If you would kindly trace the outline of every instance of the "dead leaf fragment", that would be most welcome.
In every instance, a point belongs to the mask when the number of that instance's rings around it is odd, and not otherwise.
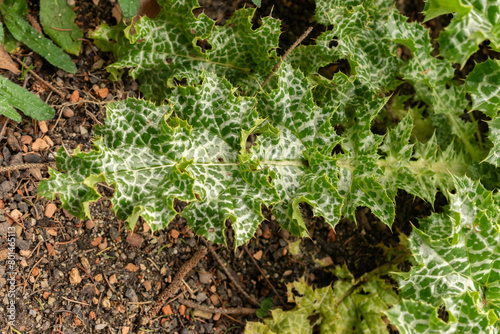
[[[44,212],[46,217],[49,218],[51,218],[53,216],[57,209],[57,206],[53,203],[49,203],[46,207]]]
[[[79,284],[82,280],[82,279],[77,268],[72,268],[72,269],[69,274],[69,280],[71,284]]]
[[[140,247],[143,241],[144,240],[142,236],[136,233],[132,233],[128,235],[126,241],[132,246],[136,247]]]
[[[3,45],[4,44],[0,45],[0,68],[8,70],[17,75],[21,73],[17,66],[17,64],[12,60],[10,56],[6,51]]]
[[[58,233],[57,229],[53,228],[49,228],[48,230],[47,228],[47,233],[52,236],[57,236]]]

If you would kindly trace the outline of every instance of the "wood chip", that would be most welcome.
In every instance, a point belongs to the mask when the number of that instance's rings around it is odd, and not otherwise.
[[[42,151],[43,151],[49,148],[48,144],[43,139],[39,138],[37,139],[36,139],[32,146],[33,151],[37,152]]]
[[[262,258],[263,252],[264,251],[260,250],[253,255],[254,259],[258,260],[258,261]]]
[[[138,267],[131,263],[129,263],[125,268],[125,269],[130,271],[135,272],[139,269]]]
[[[52,236],[57,236],[58,232],[58,230],[54,228],[49,228],[48,230],[47,228],[47,233]]]
[[[95,227],[96,223],[92,220],[87,220],[86,223],[86,228],[89,229],[93,229],[91,228]]]
[[[57,207],[54,203],[50,203],[46,206],[44,214],[48,218],[52,218],[57,209]]]
[[[102,240],[102,237],[96,237],[91,243],[91,245],[95,247],[96,246],[100,244]]]
[[[220,319],[221,315],[220,313],[215,313],[217,314],[214,314],[212,319],[215,321],[218,321]]]
[[[185,315],[186,307],[186,306],[181,304],[179,307],[179,314],[184,315]]]
[[[54,142],[52,141],[50,137],[46,136],[43,138],[49,147],[53,147],[54,146]]]
[[[262,233],[262,237],[266,239],[270,239],[272,236],[272,234],[268,226]]]
[[[109,89],[107,88],[101,88],[97,90],[97,92],[100,98],[102,99],[106,98],[109,92]]]
[[[28,145],[32,143],[32,137],[28,135],[23,135],[20,140],[21,144],[23,144]]]
[[[178,231],[174,229],[173,229],[169,231],[170,236],[174,239],[177,239],[178,238],[180,234],[179,231]]]
[[[33,268],[33,269],[31,273],[32,276],[34,277],[38,276],[40,271],[38,267],[37,267]]]
[[[22,256],[26,257],[30,255],[31,253],[31,251],[29,250],[21,250],[20,249],[19,254]]]
[[[77,268],[72,268],[69,274],[69,280],[71,284],[79,284],[82,280],[82,279]]]
[[[69,98],[69,102],[77,102],[79,99],[80,98],[79,93],[76,89],[71,95],[70,100]]]
[[[44,121],[40,121],[38,122],[39,126],[39,127],[42,133],[44,133],[44,134],[48,132],[48,128],[46,122]]]
[[[163,314],[166,315],[171,315],[173,314],[173,310],[172,312],[170,305],[167,305],[163,307],[162,310]]]
[[[115,274],[111,275],[109,278],[109,282],[110,284],[114,284],[117,283],[117,279]]]
[[[48,254],[51,256],[55,256],[55,250],[52,244],[48,243],[47,243],[46,247],[47,247]]]
[[[122,334],[128,334],[128,333],[130,329],[130,327],[126,326],[122,326]]]
[[[98,282],[102,281],[103,277],[102,274],[98,274],[94,276],[94,280],[97,282]]]
[[[47,300],[50,294],[50,292],[46,291],[43,293],[43,297],[46,301]]]

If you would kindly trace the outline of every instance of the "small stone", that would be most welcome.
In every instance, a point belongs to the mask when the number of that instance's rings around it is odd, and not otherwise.
[[[210,299],[213,305],[217,306],[219,303],[219,297],[218,299],[217,295],[214,294],[210,296]]]
[[[84,135],[88,134],[88,130],[83,126],[81,126],[79,127],[81,135]]]
[[[73,268],[70,272],[69,275],[69,279],[71,284],[77,284],[81,282],[82,280],[82,279],[77,268]]]
[[[75,114],[73,110],[69,108],[65,108],[62,113],[65,118],[69,118],[74,117]]]
[[[102,274],[98,274],[94,276],[94,280],[97,282],[98,282],[102,281],[103,277]]]
[[[201,292],[197,294],[196,299],[197,302],[202,303],[206,300],[208,299],[208,297],[206,293],[205,292]]]
[[[38,122],[39,126],[39,127],[42,133],[44,133],[44,134],[48,132],[48,128],[46,122],[44,121],[40,121]]]
[[[179,314],[184,315],[185,315],[186,307],[186,306],[181,304],[179,307]]]
[[[104,297],[101,302],[101,306],[105,309],[107,309],[111,308],[111,304],[109,299],[108,297]]]
[[[119,233],[117,229],[113,227],[110,227],[109,232],[111,239],[115,241],[119,238]]]
[[[98,324],[95,326],[95,330],[99,331],[104,329],[107,325],[108,324]]]
[[[105,62],[102,58],[98,60],[92,65],[92,69],[95,70],[101,69],[105,63]]]
[[[66,2],[68,6],[74,6],[76,4],[76,0],[67,0]]]
[[[93,220],[87,220],[86,223],[86,228],[88,229],[92,229],[96,224]]]
[[[110,284],[114,284],[117,283],[117,279],[115,274],[111,275],[109,278],[109,282]]]
[[[48,302],[47,300],[48,305],[52,307],[55,301],[56,301],[55,298],[51,297],[49,297]]]
[[[88,270],[91,268],[89,261],[86,257],[82,256],[80,259],[80,261],[83,267],[84,268]]]
[[[43,159],[39,154],[33,153],[28,153],[23,156],[23,158],[25,163],[39,163],[43,161]]]
[[[96,237],[91,243],[91,245],[95,247],[96,246],[100,244],[101,243],[102,237]]]
[[[57,209],[57,207],[54,203],[50,203],[46,206],[44,214],[48,218],[52,218]]]
[[[174,229],[171,229],[169,233],[173,239],[177,239],[178,238],[180,234],[179,231],[178,231]]]
[[[8,193],[9,192],[15,187],[15,184],[13,182],[9,181],[5,181],[1,183],[0,187],[2,192]]]
[[[138,267],[131,263],[129,263],[125,268],[125,269],[130,271],[135,272],[139,269]]]
[[[212,278],[212,274],[209,273],[205,271],[201,271],[199,274],[199,280],[201,284],[205,284],[205,285],[209,284]]]
[[[198,317],[206,319],[211,319],[213,315],[213,313],[208,312],[196,309],[195,311],[194,309],[193,315],[194,317]]]
[[[144,239],[143,238],[143,237],[136,233],[130,233],[127,237],[126,241],[132,246],[136,247],[140,247]]]
[[[129,288],[125,293],[125,296],[131,300],[129,301],[135,302],[139,301],[136,293],[133,289]]]
[[[151,284],[152,283],[148,280],[145,280],[143,283],[143,285],[146,291],[150,291],[152,287]]]

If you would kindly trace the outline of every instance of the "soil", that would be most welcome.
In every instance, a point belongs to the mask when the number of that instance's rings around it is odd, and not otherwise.
[[[9,225],[16,228],[17,297],[16,304],[16,329],[23,333],[190,333],[241,333],[246,321],[259,319],[254,315],[244,316],[208,315],[183,306],[178,300],[180,296],[203,305],[229,308],[253,306],[237,290],[211,254],[207,254],[185,278],[178,294],[169,300],[152,327],[141,326],[139,320],[173,278],[180,268],[204,243],[189,229],[184,218],[177,217],[165,230],[153,233],[141,221],[133,232],[127,231],[122,222],[114,217],[109,199],[114,190],[106,185],[99,185],[99,192],[104,196],[91,207],[92,220],[81,221],[60,208],[58,199],[52,202],[36,196],[39,180],[49,176],[45,169],[33,168],[0,174],[0,230],[3,237]],[[331,273],[334,266],[346,264],[356,278],[383,264],[387,250],[399,247],[400,233],[409,235],[417,219],[429,215],[432,206],[401,191],[396,198],[397,217],[391,231],[365,208],[359,208],[357,215],[358,225],[344,218],[333,231],[322,219],[313,217],[310,207],[302,207],[311,237],[300,240],[280,228],[274,217],[267,212],[267,218],[248,245],[249,254],[242,248],[232,250],[218,245],[215,250],[228,265],[229,272],[249,294],[259,301],[272,296],[275,305],[287,308],[293,306],[282,303],[286,298],[286,284],[303,277],[320,287],[331,284],[334,278]],[[34,72],[53,86],[55,90],[28,73],[22,83],[18,77],[4,70],[0,73],[38,95],[56,109],[56,117],[44,124],[25,118],[19,125],[9,122],[5,134],[8,139],[0,143],[0,166],[39,162],[52,162],[60,146],[71,152],[79,146],[83,151],[91,149],[94,126],[105,123],[105,103],[140,96],[137,84],[126,75],[118,82],[109,81],[105,66],[112,62],[112,55],[101,51],[86,37],[80,55],[75,58],[79,73],[73,75],[57,69],[26,48],[22,48],[14,55],[28,66],[34,64]],[[314,7],[313,0],[283,1],[264,1],[257,15],[272,15],[283,20],[280,47],[284,52],[311,23]],[[81,1],[76,0],[77,22],[84,30],[86,36],[101,23],[117,24],[111,12],[116,2],[107,0]],[[206,14],[222,23],[238,8],[252,6],[251,1],[200,0]],[[399,7],[407,17],[421,20],[422,2],[402,1]],[[0,290],[0,314],[5,313],[8,300],[6,290]],[[6,286],[4,258],[0,258],[0,286]],[[28,1],[33,17],[38,18],[38,1]],[[444,22],[434,20],[428,25],[441,29],[449,18],[439,19]],[[300,254],[290,255],[290,246],[300,243]],[[435,204],[435,211],[447,203],[442,195]],[[7,333],[5,317],[0,317],[0,329]],[[46,147],[42,150],[34,143],[40,138]],[[0,257],[6,246],[5,237],[0,243]],[[319,28],[310,37],[309,42],[320,33]]]

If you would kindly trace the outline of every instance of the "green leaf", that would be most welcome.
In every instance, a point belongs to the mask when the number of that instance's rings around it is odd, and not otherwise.
[[[497,60],[487,59],[484,63],[476,64],[472,72],[467,76],[465,84],[467,92],[471,94],[472,100],[472,109],[484,111],[483,112],[491,118],[497,117],[496,116],[500,107],[500,62]]]
[[[488,137],[493,144],[494,145],[491,149],[488,155],[484,161],[488,162],[500,168],[500,119],[498,117],[488,122],[489,130]]]
[[[192,9],[198,7],[197,0],[160,1],[163,10],[154,20],[143,16],[134,26],[136,31],[135,35],[130,35],[130,26],[123,34],[122,27],[110,28],[105,26],[98,29],[93,37],[99,45],[113,50],[117,58],[116,62],[108,66],[108,70],[115,75],[123,68],[131,68],[129,74],[141,82],[141,90],[147,98],[157,101],[163,101],[168,95],[168,87],[173,87],[176,80],[186,79],[188,84],[197,83],[200,75],[205,69],[229,80],[232,84],[249,93],[256,93],[278,60],[275,50],[278,46],[279,28],[279,20],[268,17],[262,18],[262,25],[254,30],[251,21],[255,12],[255,8],[236,11],[224,26],[215,26],[214,21],[202,13],[195,19]],[[205,45],[206,49],[201,48],[198,43]]]
[[[257,6],[258,7],[262,6],[261,5],[261,0],[252,0],[253,4]]]
[[[435,58],[431,54],[433,48],[428,31],[425,27],[415,22],[407,22],[407,18],[398,13],[392,12],[386,24],[389,39],[396,43],[403,44],[409,48],[413,56],[401,70],[405,79],[412,83],[419,82],[424,83],[430,87],[433,87],[440,83],[448,82],[454,75],[454,70],[448,61]]]
[[[25,18],[28,13],[27,6],[25,1],[8,0],[4,0],[0,6],[0,10],[5,24],[12,35],[18,40],[22,42],[31,49],[49,61],[49,63],[70,73],[76,73],[76,66],[68,55],[66,54],[52,42],[48,39],[44,37],[31,26]]]
[[[78,55],[80,51],[83,35],[83,30],[74,23],[76,15],[70,6],[68,6],[66,0],[40,0],[40,22],[44,29],[45,33],[65,51],[74,55]]]
[[[493,0],[480,1],[440,0],[429,0],[426,5],[426,14],[425,21],[429,20],[439,15],[450,13],[455,13],[451,22],[439,36],[438,40],[440,47],[440,54],[447,59],[459,64],[463,67],[471,55],[479,49],[478,45],[486,40],[490,41],[492,49],[498,51],[500,50],[500,18],[497,1]]]
[[[401,304],[387,313],[390,320],[404,333],[424,333],[428,327],[434,329],[433,333],[440,329],[446,329],[450,332],[470,333],[475,332],[493,333],[497,331],[496,324],[500,314],[497,306],[500,298],[499,289],[500,250],[498,246],[500,241],[500,230],[498,223],[499,197],[486,190],[478,181],[472,181],[467,178],[453,178],[457,194],[450,194],[451,202],[449,209],[445,214],[434,214],[428,218],[420,221],[420,228],[414,230],[410,238],[410,247],[417,263],[409,273],[399,275],[400,295],[403,300]],[[447,325],[435,317],[439,306],[444,306],[449,315],[449,320]]]
[[[3,76],[0,76],[0,102],[2,102],[2,111],[4,115],[18,122],[21,121],[20,115],[15,112],[12,108],[6,107],[9,105],[18,109],[22,110],[25,115],[38,120],[47,120],[53,118],[55,113],[53,109],[42,101],[36,95],[13,83]]]
[[[1,99],[0,102],[0,115],[3,115],[19,123],[20,122],[22,121],[22,118],[20,114],[14,110],[14,108],[5,100]]]
[[[136,15],[139,9],[139,0],[118,0],[119,4],[122,11],[123,16],[126,18],[131,18]]]
[[[398,297],[384,281],[377,277],[360,286],[353,286],[357,283],[346,267],[337,267],[335,273],[339,279],[331,286],[316,289],[307,285],[304,279],[287,285],[288,293],[288,301],[296,303],[296,308],[286,311],[279,309],[272,310],[272,318],[264,319],[264,324],[248,322],[244,333],[278,333],[282,334],[303,333],[313,333],[313,328],[318,328],[320,333],[387,333],[387,325],[382,318],[383,313],[391,305],[398,301]]]
[[[256,315],[260,318],[262,318],[266,316],[268,312],[272,309],[274,305],[273,298],[267,298],[262,301],[261,306],[256,312]]]

